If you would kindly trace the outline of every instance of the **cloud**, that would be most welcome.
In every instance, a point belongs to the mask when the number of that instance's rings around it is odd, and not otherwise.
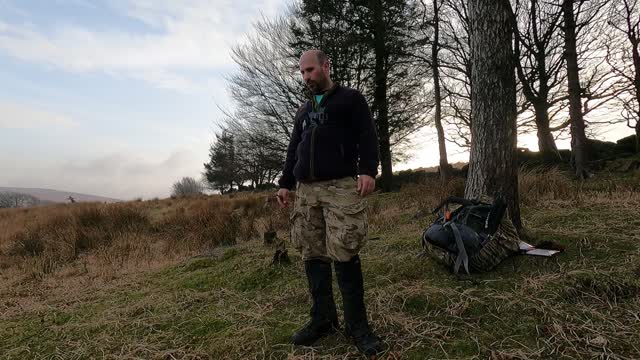
[[[191,164],[195,158],[193,154],[190,150],[182,149],[176,149],[165,158],[159,161],[155,159],[151,159],[123,152],[116,152],[105,155],[86,161],[80,161],[76,160],[67,162],[62,165],[61,169],[64,173],[84,177],[102,177],[119,178],[123,176],[154,175],[183,170]]]
[[[150,198],[155,197],[165,197],[169,195],[171,185],[184,176],[192,176],[199,180],[199,173],[202,166],[202,159],[189,149],[176,149],[163,159],[159,160],[133,156],[127,153],[114,153],[86,162],[68,162],[60,168],[60,173],[57,177],[74,187],[73,191],[79,188],[94,194],[111,196],[122,199],[130,199],[136,197]]]
[[[23,154],[8,155],[0,153],[0,168],[12,170],[0,173],[0,186],[11,186],[45,188],[63,191],[78,192],[127,200],[139,197],[148,198],[169,196],[172,184],[186,175],[199,179],[203,161],[205,160],[191,149],[177,148],[159,159],[146,156],[133,156],[127,152],[114,152],[88,160],[74,159],[59,161],[52,161]]]
[[[200,180],[203,169],[203,163],[207,162],[209,144],[208,140],[201,137],[186,138],[151,149],[144,146],[119,143],[92,138],[83,138],[62,152],[52,148],[43,153],[30,151],[19,148],[9,148],[0,152],[0,186],[45,188],[105,196],[120,199],[168,197],[173,183],[187,175]]]
[[[0,36],[0,47],[13,56],[28,61],[47,64],[72,72],[101,71],[112,71],[117,70],[128,71],[152,69],[164,69],[195,68],[212,69],[229,63],[226,47],[225,34],[212,32],[208,29],[209,34],[197,34],[198,28],[176,29],[172,32],[164,34],[136,34],[121,32],[95,32],[69,25],[55,30],[50,34],[43,34],[31,27],[21,26],[9,26],[5,24]]]
[[[179,75],[178,74],[162,70],[147,70],[136,73],[130,75],[133,77],[145,81],[158,88],[162,89],[177,90],[182,92],[197,91],[205,88],[205,86],[197,81],[191,79],[187,77]]]
[[[51,112],[45,110],[37,109],[27,105],[12,103],[0,102],[0,128],[13,129],[26,129],[45,128],[60,127],[71,128],[77,124],[68,116]]]
[[[232,64],[229,54],[230,46],[238,41],[249,28],[250,22],[262,13],[273,13],[281,0],[240,1],[226,0],[207,1],[201,0],[184,1],[164,0],[116,0],[110,3],[115,14],[145,23],[150,28],[146,31],[99,30],[72,24],[61,24],[46,32],[34,25],[0,23],[0,50],[16,58],[33,63],[44,64],[70,72],[102,72],[121,75],[143,80],[157,87],[182,91],[199,90],[198,79],[189,77],[185,72],[196,70],[214,70],[226,67]]]

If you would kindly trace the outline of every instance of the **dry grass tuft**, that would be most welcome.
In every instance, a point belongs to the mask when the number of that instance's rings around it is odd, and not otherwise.
[[[633,274],[615,273],[610,273],[599,271],[574,271],[567,274],[563,284],[563,298],[569,301],[601,301],[615,303],[622,300],[636,297],[640,292],[640,284]]]
[[[203,196],[186,199],[156,200],[145,202],[138,201],[116,204],[100,204],[86,203],[70,205],[54,205],[24,210],[0,211],[0,224],[5,224],[8,231],[0,236],[0,268],[7,269],[17,267],[22,273],[31,277],[41,278],[68,264],[76,262],[84,255],[96,255],[106,263],[125,263],[132,257],[145,261],[155,257],[153,261],[186,256],[210,251],[217,246],[227,246],[259,237],[268,225],[280,231],[287,226],[287,216],[270,205],[265,207],[264,196],[237,195],[232,198],[217,196]],[[148,248],[153,248],[161,252],[154,251],[152,255]]]
[[[105,205],[87,204],[73,207],[55,207],[60,211],[54,212],[49,209],[44,210],[50,217],[40,217],[20,232],[13,233],[6,241],[9,245],[5,256],[22,258],[23,268],[36,277],[41,277],[52,272],[62,265],[75,261],[84,252],[106,248],[110,246],[114,238],[123,234],[127,236],[133,236],[149,230],[150,224],[148,217],[141,209],[123,204]],[[126,257],[128,253],[118,255]]]
[[[567,175],[555,167],[551,168],[540,168],[522,169],[519,174],[519,193],[522,204],[528,205],[537,202],[549,200],[556,200],[560,199],[565,200],[570,199],[576,196],[576,186]]]

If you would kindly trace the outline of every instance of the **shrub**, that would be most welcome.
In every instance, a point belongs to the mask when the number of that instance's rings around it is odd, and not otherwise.
[[[173,184],[171,196],[174,197],[185,197],[190,196],[199,195],[203,193],[204,187],[202,183],[198,181],[191,177],[183,177],[181,180]]]

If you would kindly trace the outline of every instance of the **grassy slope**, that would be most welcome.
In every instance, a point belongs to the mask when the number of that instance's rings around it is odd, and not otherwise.
[[[425,188],[413,187],[400,193],[376,195],[371,201],[372,238],[362,254],[366,286],[366,298],[374,328],[391,345],[385,359],[462,358],[536,358],[637,357],[640,352],[640,250],[639,193],[620,189],[590,193],[546,196],[545,201],[524,201],[523,219],[533,241],[552,240],[567,246],[567,252],[551,259],[520,256],[506,261],[495,272],[458,280],[432,260],[418,257],[420,232],[431,219],[412,219],[418,209],[432,205],[415,200]],[[42,280],[29,280],[0,290],[0,353],[2,358],[192,358],[210,359],[283,358],[357,358],[356,350],[340,334],[328,338],[312,348],[296,348],[288,344],[289,335],[307,319],[308,299],[300,257],[292,250],[292,266],[270,266],[272,250],[253,240],[231,247],[219,247],[207,256],[191,258],[166,266],[145,267],[114,278],[69,273]]]

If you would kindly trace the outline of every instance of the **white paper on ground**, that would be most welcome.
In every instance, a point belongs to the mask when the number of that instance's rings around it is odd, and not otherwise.
[[[561,252],[557,250],[539,249],[535,249],[534,247],[534,249],[526,251],[526,255],[543,256],[549,257]]]
[[[560,252],[559,250],[555,250],[541,249],[535,248],[534,246],[523,241],[519,241],[519,249],[527,255],[538,256],[544,256],[549,257],[554,255]]]
[[[526,251],[534,249],[534,246],[523,241],[519,241],[519,249],[522,251]]]

